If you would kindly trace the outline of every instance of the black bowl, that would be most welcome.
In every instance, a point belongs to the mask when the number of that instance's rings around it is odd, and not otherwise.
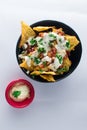
[[[76,36],[76,37],[79,41],[80,43],[76,46],[75,50],[70,53],[69,59],[71,60],[72,64],[68,72],[67,72],[62,75],[54,76],[55,80],[58,81],[67,77],[68,76],[75,70],[79,63],[81,58],[82,51],[82,47],[81,42],[78,35],[77,34],[72,28],[67,25],[63,23],[58,21],[48,20],[42,20],[44,21],[40,21],[35,23],[31,25],[31,27],[40,26],[55,26],[57,28],[63,28],[64,32],[67,34]],[[26,70],[22,68],[21,67],[22,70],[28,77],[40,82],[49,82],[45,80],[38,76],[37,76],[34,78],[30,75],[26,73]],[[18,63],[19,65],[20,63],[20,59],[19,61],[18,56],[21,52],[21,48],[20,50],[19,45],[21,37],[22,36],[20,36],[17,43],[16,50],[16,55]]]

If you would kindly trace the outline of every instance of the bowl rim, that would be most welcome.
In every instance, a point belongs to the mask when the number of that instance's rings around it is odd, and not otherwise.
[[[53,26],[53,25],[57,27],[58,25],[60,28],[60,24],[66,34],[66,31],[72,30],[70,31],[73,32],[74,35],[76,36],[80,43],[76,46],[75,50],[70,53],[72,53],[76,51],[76,48],[78,48],[80,52],[79,53],[79,58],[77,64],[76,63],[73,67],[73,69],[71,69],[71,66],[69,70],[69,71],[65,73],[62,75],[58,75],[59,78],[56,79],[55,82],[50,82],[40,78],[40,80],[38,80],[38,78],[35,79],[30,76],[30,75],[26,73],[24,69],[20,67],[20,68],[24,73],[24,74],[28,76],[28,78],[30,78],[35,81],[37,81],[43,83],[54,83],[63,79],[69,76],[77,67],[80,62],[82,53],[82,46],[81,41],[78,35],[74,29],[73,29],[68,25],[62,22],[54,20],[40,20],[42,21],[38,21],[30,25],[30,27],[40,26],[38,25],[43,26],[49,25],[47,26]],[[18,64],[19,66],[18,52],[18,45],[21,38],[21,36],[20,34],[18,41],[17,40],[16,51],[16,56]],[[49,23],[50,23],[50,25],[46,24]],[[67,30],[65,29],[68,28]],[[70,33],[69,35],[71,35]]]

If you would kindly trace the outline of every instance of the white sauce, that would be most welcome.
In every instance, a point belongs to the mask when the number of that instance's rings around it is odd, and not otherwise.
[[[30,37],[27,41],[29,45],[31,45],[30,41],[33,40],[31,39],[35,37]]]
[[[38,57],[39,54],[37,50],[36,50],[32,52],[31,58],[34,59],[34,57]]]
[[[49,40],[48,33],[44,33],[43,40],[44,42],[48,44]]]
[[[27,56],[25,56],[25,60],[28,66],[30,67],[31,65],[31,58],[30,58]]]
[[[42,38],[43,37],[38,36],[37,35],[36,40],[38,44],[39,42]]]
[[[49,68],[54,71],[56,71],[61,65],[59,62],[58,58],[55,58],[53,63],[49,65]]]
[[[52,50],[51,49],[50,44],[49,46],[49,42],[53,42],[51,41],[55,42],[53,41],[56,40],[57,44],[53,45],[54,43],[51,44],[57,49],[58,56],[59,55],[63,56],[62,57],[63,59],[66,54],[66,50],[68,50],[67,45],[66,47],[66,42],[69,42],[64,38],[66,37],[56,34],[58,33],[52,32],[48,32],[50,33],[44,33],[43,36],[44,37],[38,36],[35,38],[34,38],[37,42],[37,50],[36,50],[32,52],[31,51],[31,58],[28,58],[30,57],[26,56],[19,55],[20,58],[24,58],[26,61],[28,66],[31,66],[31,59],[32,57],[33,60],[35,56],[36,57],[38,58],[39,53],[38,50],[40,48],[44,48],[45,52],[42,54],[44,54],[44,58],[42,58],[39,64],[39,66],[42,62],[47,61],[50,63],[49,68],[54,71],[55,71],[61,66],[63,62],[60,64],[59,60],[55,55],[54,60],[54,61],[55,62],[51,63],[52,59],[48,56],[47,55],[48,51]],[[30,45],[30,41],[32,38],[31,36],[28,40],[28,44]],[[36,63],[35,65],[37,65]],[[26,49],[26,46],[25,47]]]
[[[18,101],[19,102],[25,100],[25,99],[30,97],[29,93],[30,91],[28,87],[24,84],[18,84],[16,85],[12,88],[10,92],[10,96],[14,101]],[[21,93],[16,97],[12,94],[15,92],[19,91]]]
[[[43,59],[42,57],[42,62],[46,61],[51,62],[51,58],[47,56],[46,55]]]
[[[24,49],[27,49],[28,45],[25,43],[23,46]]]
[[[20,91],[21,92],[19,96],[18,97],[18,98],[23,99],[27,96],[28,96],[29,92],[29,90],[27,86],[25,85],[21,85],[17,87],[15,86],[14,88],[13,86],[12,93],[15,91]]]

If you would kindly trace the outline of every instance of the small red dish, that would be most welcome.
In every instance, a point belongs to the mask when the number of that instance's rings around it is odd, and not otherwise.
[[[6,99],[8,103],[12,106],[16,108],[23,108],[27,106],[33,101],[35,94],[34,89],[31,83],[26,80],[22,79],[18,79],[18,80],[13,81],[9,83],[6,89],[5,94]],[[28,87],[30,92],[29,93],[30,97],[25,99],[26,100],[24,100],[20,102],[14,101],[10,96],[10,92],[12,88],[13,88],[16,83],[20,83],[21,82],[26,85],[28,86],[26,87]]]

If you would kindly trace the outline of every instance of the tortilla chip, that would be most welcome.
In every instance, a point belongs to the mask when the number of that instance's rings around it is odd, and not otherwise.
[[[48,67],[47,66],[43,68],[42,68],[38,65],[34,67],[34,71],[37,70],[37,71],[41,70],[47,72],[48,71]]]
[[[56,73],[52,71],[47,72],[43,71],[34,71],[30,74],[33,75],[38,75],[45,74],[50,75],[48,74],[52,75],[56,75]]]
[[[68,69],[71,65],[72,64],[69,58],[67,56],[65,59],[64,57],[63,63],[63,67],[68,67]]]
[[[34,69],[34,65],[32,59],[31,62],[31,66],[28,66],[25,60],[20,64],[21,69],[22,68],[25,68],[26,70],[33,71]]]
[[[32,28],[22,21],[21,24],[22,32],[21,39],[19,47],[20,47],[27,41],[29,37],[34,36],[36,35]]]
[[[29,68],[25,60],[20,64],[20,67],[24,68],[28,70]]]
[[[58,28],[58,29],[53,28],[53,32],[60,34],[59,33],[65,34],[64,33],[64,32],[62,28]]]
[[[38,32],[45,31],[49,29],[55,28],[51,26],[50,27],[46,26],[45,27],[43,26],[36,26],[38,27],[33,27],[33,30]]]
[[[40,75],[40,77],[48,81],[55,82],[55,80],[53,76],[54,75]]]
[[[66,41],[67,39],[70,43],[70,50],[69,48],[70,51],[75,49],[75,48],[79,43],[79,41],[75,36],[65,35]]]
[[[69,69],[72,63],[71,62],[69,58],[67,56],[65,59],[64,57],[62,68],[59,68],[56,73],[57,75],[61,75],[65,72],[69,71]]]

